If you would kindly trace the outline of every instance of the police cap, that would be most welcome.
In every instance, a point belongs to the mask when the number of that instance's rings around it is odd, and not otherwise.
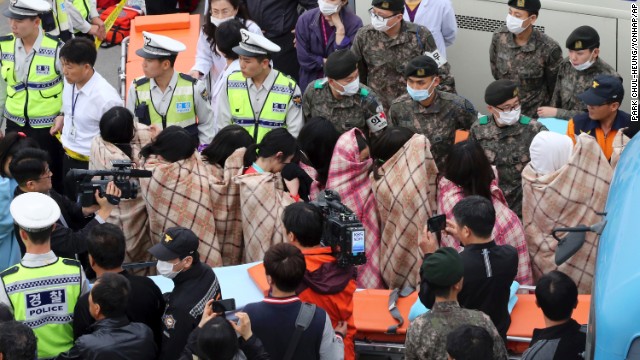
[[[199,244],[199,240],[196,234],[190,229],[183,227],[173,227],[166,230],[162,237],[161,242],[153,246],[148,250],[153,256],[162,261],[167,261],[192,255],[198,250]]]
[[[279,52],[282,48],[262,35],[253,33],[245,29],[241,29],[240,31],[242,39],[238,46],[232,47],[234,52],[239,55],[251,57],[256,57]]]
[[[566,43],[566,47],[570,50],[577,50],[592,49],[599,48],[600,44],[600,40],[598,32],[594,28],[585,25],[577,28],[571,33],[567,39]]]
[[[143,32],[144,43],[143,48],[136,50],[137,55],[143,58],[150,59],[154,59],[172,56],[186,50],[186,46],[182,43],[169,37],[144,31]]]
[[[493,82],[486,88],[485,95],[485,101],[488,105],[493,106],[498,106],[511,99],[519,96],[518,84],[513,81],[505,79],[501,79]]]
[[[50,196],[36,192],[30,192],[19,195],[13,199],[10,205],[10,212],[16,224],[20,227],[28,231],[34,232],[43,230],[48,228],[58,221],[61,215],[61,211],[57,203]]]
[[[43,0],[10,0],[8,8],[4,10],[3,14],[7,17],[12,19],[21,20],[30,17],[34,17],[51,10],[51,5],[47,2]]]
[[[430,77],[438,74],[438,66],[435,60],[428,56],[424,55],[420,55],[410,60],[405,67],[404,75],[406,79],[411,76],[416,77]]]
[[[405,4],[404,0],[372,0],[372,6],[384,10],[396,11],[400,11],[404,10]]]
[[[432,284],[443,287],[449,287],[460,281],[464,273],[464,268],[462,260],[458,252],[454,249],[450,247],[442,247],[437,250],[426,258],[421,267],[421,274],[426,281]]]
[[[344,79],[354,72],[357,68],[357,57],[349,49],[342,49],[334,52],[328,56],[324,66],[324,72],[327,77],[336,80]]]
[[[519,9],[524,10],[530,13],[538,13],[541,7],[541,5],[540,0],[509,0],[508,2],[508,6]]]

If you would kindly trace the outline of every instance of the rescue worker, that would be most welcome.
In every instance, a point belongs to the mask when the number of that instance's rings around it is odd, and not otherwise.
[[[384,109],[388,111],[391,101],[406,93],[406,82],[403,77],[406,64],[413,58],[419,55],[428,55],[435,59],[439,67],[439,74],[441,78],[440,90],[455,93],[455,84],[454,79],[450,72],[450,65],[442,54],[438,51],[435,40],[431,33],[426,27],[402,20],[405,7],[404,0],[372,0],[373,7],[369,11],[372,23],[361,28],[356,35],[351,49],[360,61],[361,70],[360,75],[364,83],[372,88],[379,96],[379,100],[383,103]]]
[[[0,275],[0,302],[12,308],[15,319],[24,323],[33,330],[37,338],[37,359],[51,359],[71,348],[74,342],[72,324],[74,307],[80,295],[88,292],[89,285],[79,261],[57,257],[50,248],[50,236],[61,214],[60,208],[52,198],[44,194],[33,192],[17,196],[10,205],[10,212],[19,228],[19,234],[26,247],[26,253],[20,263],[3,271]]]
[[[326,77],[310,83],[304,93],[302,100],[304,117],[306,121],[314,117],[323,117],[331,121],[339,132],[345,132],[355,127],[365,130],[365,120],[378,116],[384,117],[383,107],[379,102],[376,95],[369,87],[360,83],[357,66],[357,59],[351,51],[345,49],[336,51],[328,56],[324,66],[324,72]]]
[[[389,112],[389,121],[395,125],[409,128],[418,133],[424,134],[429,140],[431,144],[431,151],[438,168],[442,170],[444,166],[444,161],[455,141],[456,130],[468,130],[477,118],[477,112],[472,104],[467,100],[457,95],[437,90],[441,80],[438,74],[438,64],[431,58],[422,54],[412,59],[405,68],[404,75],[406,79],[406,93],[392,102]]]
[[[53,186],[58,192],[63,193],[63,180],[64,174],[62,170],[63,150],[59,141],[49,133],[57,116],[61,114],[63,83],[59,52],[63,43],[55,37],[44,33],[41,27],[41,16],[52,9],[44,0],[12,0],[4,13],[11,25],[12,34],[0,37],[1,68],[0,85],[0,107],[4,109],[3,117],[6,121],[6,132],[19,131],[34,139],[42,149],[49,153],[51,160],[51,169],[54,173]]]
[[[538,132],[548,130],[544,125],[521,114],[521,105],[518,86],[514,81],[504,79],[492,82],[485,91],[485,101],[488,105],[489,115],[481,117],[471,126],[469,138],[479,142],[492,165],[496,167],[498,173],[499,185],[510,208],[522,219],[522,189],[521,172],[530,160],[529,148],[533,139]]]
[[[126,106],[138,119],[142,123],[163,129],[173,124],[185,128],[189,133],[198,138],[200,144],[209,144],[214,136],[213,112],[209,100],[208,92],[204,83],[186,74],[175,71],[174,66],[178,54],[186,49],[184,44],[168,37],[143,31],[144,45],[141,49],[136,50],[136,54],[144,59],[142,65],[145,76],[135,79],[130,86]]]
[[[569,120],[567,134],[576,144],[576,137],[582,133],[586,133],[596,138],[607,159],[610,160],[613,152],[613,141],[617,132],[621,129],[631,127],[631,115],[619,109],[624,96],[624,89],[621,80],[617,77],[609,75],[598,75],[592,82],[592,86],[584,92],[578,95],[579,99],[587,105],[588,112],[582,113]]]
[[[534,28],[541,7],[540,0],[508,0],[509,11],[506,21],[506,26],[501,27],[493,36],[490,48],[490,59],[491,71],[494,79],[509,79],[519,83],[522,108],[522,114],[531,117],[536,117],[538,108],[549,104],[555,88],[558,71],[562,58],[562,52],[558,43],[547,35]]]
[[[216,108],[218,112],[218,130],[230,124],[236,124],[245,128],[255,139],[258,144],[266,134],[273,129],[284,127],[296,138],[304,123],[302,112],[301,97],[301,91],[294,79],[277,70],[271,68],[270,61],[273,54],[280,51],[280,47],[263,36],[241,29],[242,41],[233,50],[239,57],[241,70],[229,75],[225,84],[220,92]]]
[[[600,58],[600,40],[599,35],[595,29],[589,26],[580,26],[571,33],[567,39],[566,46],[569,51],[569,56],[562,61],[558,73],[555,89],[551,98],[550,106],[539,107],[536,114],[540,117],[548,117],[568,120],[577,115],[587,111],[587,106],[579,99],[578,95],[591,87],[594,77],[598,75],[611,75],[620,78],[615,69]]]

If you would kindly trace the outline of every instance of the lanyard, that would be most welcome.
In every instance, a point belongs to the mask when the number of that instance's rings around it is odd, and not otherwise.
[[[323,34],[324,44],[325,47],[328,46],[328,39],[326,27],[325,23],[326,21],[322,15],[321,13],[320,17],[322,30]]]
[[[77,99],[80,94],[79,92],[76,96],[75,91],[75,83],[72,88],[72,105],[71,112],[72,128],[74,128],[74,122],[75,108],[77,103]]]

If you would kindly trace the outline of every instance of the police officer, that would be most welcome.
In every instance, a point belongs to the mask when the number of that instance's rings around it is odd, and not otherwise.
[[[313,117],[323,117],[331,121],[339,132],[344,132],[356,127],[364,130],[366,120],[376,116],[384,116],[383,106],[378,102],[376,94],[368,87],[359,82],[357,59],[351,51],[345,49],[336,51],[328,56],[324,66],[325,78],[317,80],[309,84],[302,99],[304,117],[307,121]]]
[[[527,116],[532,117],[536,116],[538,108],[549,104],[554,91],[559,67],[562,60],[562,52],[558,43],[547,35],[534,28],[541,7],[540,0],[508,0],[509,11],[506,21],[506,26],[501,27],[493,36],[490,48],[490,59],[491,71],[494,79],[509,79],[520,83],[520,98],[522,102],[522,113]]]
[[[588,111],[575,116],[569,121],[567,135],[573,139],[575,145],[577,135],[578,136],[582,133],[586,133],[594,137],[602,149],[607,159],[610,160],[613,152],[613,143],[616,133],[621,129],[629,127],[632,125],[630,114],[619,109],[624,96],[624,90],[622,82],[618,77],[609,75],[598,75],[592,81],[592,85],[584,92],[578,95],[579,99],[587,105]]]
[[[218,117],[218,130],[230,124],[236,124],[245,128],[254,138],[258,144],[267,133],[276,128],[285,127],[293,136],[297,137],[304,123],[302,112],[301,97],[301,92],[296,82],[288,76],[270,66],[270,61],[272,54],[279,52],[280,47],[264,37],[241,28],[242,42],[232,50],[239,56],[241,70],[230,74],[219,95],[217,108],[219,112]]]
[[[144,59],[142,65],[145,76],[135,79],[130,86],[126,104],[128,109],[133,112],[141,123],[149,124],[162,129],[172,125],[181,126],[199,139],[200,144],[209,144],[214,134],[213,114],[205,84],[190,76],[174,70],[174,64],[178,54],[186,49],[184,44],[168,37],[143,31],[144,43],[143,48],[137,50],[136,54]]]
[[[60,142],[50,134],[50,130],[61,111],[63,83],[59,54],[62,43],[56,37],[43,33],[40,16],[51,9],[50,5],[42,0],[12,0],[3,14],[9,18],[13,34],[0,37],[1,67],[0,86],[0,105],[4,110],[3,118],[7,119],[6,132],[19,131],[36,140],[40,147],[49,153],[51,158],[51,168],[55,175],[52,181],[55,189],[62,193],[63,189],[62,180],[64,176],[62,169],[63,151]]]
[[[364,83],[371,87],[379,96],[379,100],[383,103],[384,109],[388,111],[391,101],[406,93],[406,83],[403,77],[405,65],[413,58],[419,55],[428,55],[434,58],[438,63],[441,80],[440,89],[446,91],[455,93],[455,85],[453,77],[450,73],[450,65],[444,57],[438,51],[434,38],[431,33],[426,27],[402,20],[405,7],[405,0],[373,0],[370,12],[371,24],[361,28],[356,35],[351,49],[360,61],[361,70],[360,75]]]
[[[521,114],[521,104],[519,94],[519,89],[516,83],[510,80],[497,80],[490,84],[485,90],[485,101],[488,105],[489,115],[481,117],[471,126],[469,138],[478,141],[483,148],[491,164],[497,168],[499,179],[499,185],[502,190],[510,208],[521,218],[522,208],[522,193],[521,172],[530,160],[529,148],[532,140],[538,132],[548,130],[544,125]]]
[[[550,106],[545,106],[538,108],[537,113],[539,117],[549,117],[567,120],[587,110],[587,106],[579,99],[578,95],[591,87],[594,77],[601,74],[620,77],[612,67],[599,57],[600,53],[600,40],[599,35],[595,29],[589,26],[580,26],[571,33],[567,39],[566,46],[569,51],[569,56],[562,61],[558,73],[555,89],[552,96]]]
[[[0,301],[13,309],[15,319],[31,327],[37,338],[37,359],[53,358],[71,348],[73,344],[73,333],[72,324],[74,307],[80,295],[88,292],[89,286],[79,261],[57,257],[50,248],[50,237],[54,227],[61,214],[60,208],[52,198],[46,195],[34,192],[17,196],[10,205],[10,212],[19,229],[19,235],[26,247],[26,253],[20,263],[3,271],[0,275]]]
[[[444,169],[444,160],[455,141],[455,132],[460,129],[468,131],[477,117],[477,113],[473,105],[467,100],[457,95],[441,91],[437,88],[441,81],[438,75],[438,64],[431,58],[422,54],[412,59],[405,68],[406,88],[407,93],[392,102],[389,112],[389,121],[396,125],[406,127],[423,134],[431,141],[431,151],[439,169]]]

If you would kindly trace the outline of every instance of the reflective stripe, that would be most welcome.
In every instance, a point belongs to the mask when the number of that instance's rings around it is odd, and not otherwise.
[[[39,126],[44,127],[53,125],[54,122],[57,115],[52,116],[39,118],[30,118],[29,120],[30,124],[34,127]],[[21,126],[24,126],[25,122],[25,118],[12,115],[5,108],[4,117],[12,121]]]
[[[285,124],[282,122],[276,121],[272,121],[260,119],[258,123],[259,123],[260,126],[269,128],[273,129],[282,127]]]
[[[33,329],[49,324],[67,324],[73,321],[73,315],[66,315],[64,316],[47,316],[39,319],[35,321],[23,321],[23,323]]]
[[[41,47],[38,51],[38,55],[42,56],[51,57],[55,58],[56,54],[56,49],[48,48]]]
[[[485,249],[482,250],[482,254],[484,259],[484,264],[487,278],[493,277],[492,276],[492,267],[490,261],[489,254],[489,250],[485,248]]]
[[[8,60],[12,62],[16,61],[15,60],[15,55],[12,53],[2,53],[1,57],[0,58],[2,60]]]
[[[247,87],[247,85],[245,81],[239,81],[229,80],[228,83],[228,88],[241,89],[246,89]]]
[[[44,287],[55,285],[72,285],[77,284],[81,281],[81,277],[78,273],[78,275],[65,275],[42,278],[31,280],[17,281],[10,284],[6,286],[6,291],[7,295],[11,295],[16,292],[22,292],[23,290]]]
[[[24,90],[27,86],[29,89],[36,90],[41,90],[45,89],[50,88],[58,84],[62,81],[62,77],[59,77],[51,81],[45,82],[27,82],[26,86],[25,85],[24,83],[17,84],[17,85],[13,87],[16,92]]]

